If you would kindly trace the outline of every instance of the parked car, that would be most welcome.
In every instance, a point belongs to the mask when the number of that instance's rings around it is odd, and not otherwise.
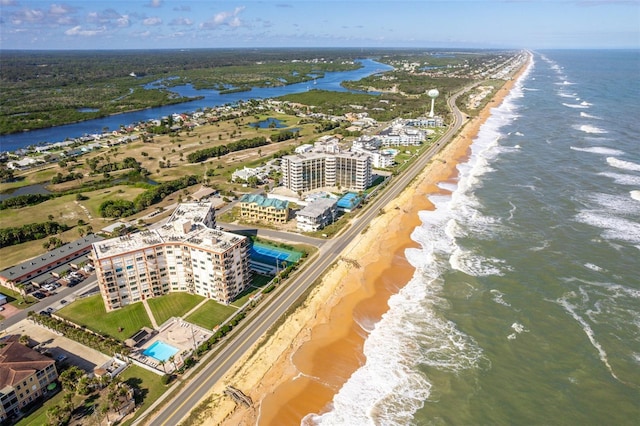
[[[33,295],[33,296],[39,299],[42,299],[46,297],[42,292],[37,291],[31,294]]]
[[[63,299],[61,300],[60,301],[61,304],[66,304],[67,302],[67,300]]]

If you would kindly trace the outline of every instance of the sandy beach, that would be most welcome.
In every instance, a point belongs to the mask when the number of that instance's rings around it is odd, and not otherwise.
[[[405,260],[404,253],[407,248],[419,246],[411,238],[411,233],[420,223],[418,211],[434,209],[427,196],[446,192],[436,185],[441,182],[455,181],[457,174],[456,165],[467,158],[470,146],[480,127],[491,114],[491,108],[498,106],[509,92],[516,77],[493,94],[493,98],[477,117],[467,122],[463,129],[434,159],[430,164],[397,198],[384,208],[384,213],[377,216],[366,231],[351,242],[336,265],[326,273],[322,281],[312,292],[305,304],[292,315],[255,351],[250,353],[209,394],[209,404],[198,419],[198,424],[268,425],[275,424],[288,425],[299,424],[308,413],[321,413],[326,410],[334,395],[354,372],[364,363],[363,346],[367,334],[363,329],[370,329],[387,310],[389,298],[411,279],[415,269]],[[221,395],[226,384],[232,384],[241,389],[252,398],[255,404],[251,408],[238,407],[228,398]]]

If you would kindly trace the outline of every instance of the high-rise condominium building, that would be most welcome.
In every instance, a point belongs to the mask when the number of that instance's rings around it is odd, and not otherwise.
[[[251,278],[249,267],[249,238],[216,229],[214,209],[210,203],[185,203],[178,206],[165,225],[157,229],[106,240],[93,244],[92,255],[99,286],[107,312],[148,298],[161,296],[171,292],[179,291],[197,294],[227,304],[249,286]]]
[[[352,152],[330,153],[310,152],[286,156],[281,158],[282,182],[285,187],[295,192],[306,192],[325,187],[339,187],[347,190],[362,191],[371,185],[372,175],[371,158],[365,154]]]

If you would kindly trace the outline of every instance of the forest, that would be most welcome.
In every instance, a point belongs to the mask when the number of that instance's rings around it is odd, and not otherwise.
[[[358,52],[335,49],[331,50],[313,49],[245,49],[197,49],[193,50],[97,51],[0,51],[0,59],[3,65],[0,69],[0,135],[93,119],[119,113],[189,101],[194,98],[180,96],[166,87],[191,83],[196,89],[209,88],[216,90],[246,91],[250,88],[290,84],[311,80],[327,72],[354,69],[360,66],[352,61],[359,56]],[[148,86],[150,83],[167,78],[161,86]]]

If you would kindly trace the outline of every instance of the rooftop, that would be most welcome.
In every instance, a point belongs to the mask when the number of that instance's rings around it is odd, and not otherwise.
[[[45,369],[46,367],[55,363],[55,361],[18,342],[18,336],[12,335],[2,342],[6,344],[0,350],[0,389],[16,384],[35,373],[36,371]]]
[[[102,241],[93,245],[97,259],[133,252],[147,247],[165,243],[176,243],[197,245],[202,248],[211,251],[220,253],[225,251],[246,237],[239,236],[235,234],[208,227],[204,220],[212,207],[211,203],[185,203],[179,205],[168,220],[166,224],[157,229],[127,235]]]
[[[12,280],[38,270],[59,260],[64,258],[70,254],[81,250],[90,248],[92,244],[103,240],[103,238],[94,234],[89,235],[71,242],[26,261],[12,267],[6,269],[0,272],[1,276],[8,280]]]
[[[262,207],[273,207],[279,210],[283,210],[288,208],[288,201],[281,200],[277,199],[264,197],[263,195],[257,194],[246,194],[241,197],[239,201],[242,203],[254,203]]]
[[[331,198],[319,198],[314,200],[301,210],[297,212],[297,216],[316,217],[321,215],[329,208],[336,206],[337,202],[337,199]]]

